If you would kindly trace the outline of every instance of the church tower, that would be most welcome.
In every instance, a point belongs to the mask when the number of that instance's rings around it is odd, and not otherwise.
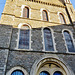
[[[0,75],[75,75],[75,12],[70,0],[6,0],[6,2],[4,10],[2,14],[0,28]]]

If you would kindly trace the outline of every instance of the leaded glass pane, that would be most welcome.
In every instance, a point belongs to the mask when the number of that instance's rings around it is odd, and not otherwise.
[[[53,74],[54,75],[62,75],[62,73],[58,71]]]
[[[41,75],[49,75],[49,73],[45,71],[44,71],[39,74]]]
[[[24,75],[22,71],[15,71],[10,75]]]
[[[19,48],[22,49],[29,49],[29,44],[30,36],[29,33],[30,35],[30,30],[29,29],[27,30],[20,29],[19,42]]]
[[[44,28],[44,37],[45,49],[47,51],[54,51],[53,43],[52,36],[50,29],[46,28]]]
[[[66,42],[69,52],[75,52],[75,50],[72,40],[71,36],[68,31],[64,31],[64,34]]]

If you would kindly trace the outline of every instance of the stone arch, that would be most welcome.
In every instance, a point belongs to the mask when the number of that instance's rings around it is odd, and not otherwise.
[[[14,67],[7,72],[6,75],[11,75],[13,71],[18,70],[22,71],[24,74],[25,75],[29,75],[27,71],[22,67],[18,66]]]
[[[37,75],[37,73],[40,67],[44,65],[46,63],[50,63],[48,62],[55,64],[59,66],[65,71],[65,75],[74,75],[74,74],[70,68],[70,67],[65,65],[66,63],[58,58],[56,55],[52,55],[50,56],[46,56],[36,61],[33,65],[31,70],[30,75]],[[60,70],[59,70],[60,72],[62,71]],[[55,71],[56,71],[56,70],[55,69]],[[64,73],[63,72],[63,74],[64,74]]]

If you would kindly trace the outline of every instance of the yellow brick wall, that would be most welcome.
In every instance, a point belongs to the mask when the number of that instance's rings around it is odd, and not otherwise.
[[[1,22],[2,24],[13,25],[11,26],[16,27],[21,23],[26,23],[30,24],[33,28],[42,27],[48,26],[61,25],[59,17],[58,12],[62,12],[64,15],[66,19],[67,24],[71,23],[69,21],[69,20],[68,16],[65,10],[65,6],[60,2],[59,2],[61,6],[48,5],[39,3],[32,2],[23,0],[18,0],[10,1],[12,0],[7,0],[3,13],[1,18]],[[22,11],[21,7],[22,5],[26,5],[30,7],[31,11],[30,12],[31,14],[29,15],[31,15],[29,19],[24,19],[26,18],[21,17],[21,11]],[[42,21],[42,19],[41,14],[42,16],[41,11],[42,8],[46,9],[49,13],[48,17],[49,15],[50,17],[49,18],[49,22],[46,22]],[[46,0],[48,1],[50,0]]]
[[[67,7],[72,20],[72,22],[75,22],[75,11],[72,5],[73,4],[66,4]],[[72,8],[72,12],[71,10]]]

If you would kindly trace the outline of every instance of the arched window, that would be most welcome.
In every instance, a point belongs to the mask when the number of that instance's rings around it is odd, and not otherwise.
[[[62,13],[59,14],[59,15],[61,23],[66,24],[66,22],[64,17]]]
[[[11,75],[24,75],[24,73],[23,72],[19,70],[15,70],[14,73],[13,71]]]
[[[29,9],[30,8],[26,7],[24,8],[23,9],[23,17],[28,18],[29,18]]]
[[[44,28],[43,31],[44,35],[44,39],[45,49],[47,51],[54,51],[53,42],[51,31],[49,28]]]
[[[49,73],[45,71],[43,71],[39,74],[42,75],[49,75]]]
[[[66,0],[65,2],[67,3],[71,3],[70,0]]]
[[[48,15],[46,11],[44,9],[42,12],[43,16],[43,20],[46,21],[48,21]]]
[[[73,43],[71,36],[69,32],[65,30],[64,32],[64,36],[66,41],[67,47],[70,53],[71,52],[75,52],[74,46]]]
[[[58,71],[57,71],[52,75],[62,75],[62,73]]]
[[[19,30],[19,43],[18,48],[21,49],[29,49],[30,43],[30,29],[28,25],[24,25],[20,27],[22,28]]]

